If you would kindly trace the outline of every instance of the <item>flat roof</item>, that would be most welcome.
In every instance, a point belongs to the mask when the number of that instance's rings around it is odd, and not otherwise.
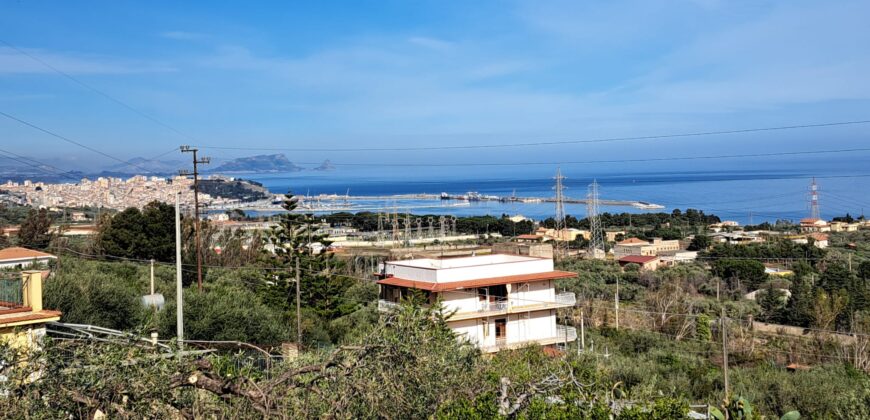
[[[536,261],[549,258],[544,258],[504,254],[491,254],[487,255],[466,257],[446,258],[426,258],[405,260],[387,261],[386,264],[425,269],[431,269],[438,270],[499,264]]]
[[[436,292],[450,291],[505,284],[512,284],[577,277],[577,273],[564,271],[550,271],[548,272],[527,274],[506,276],[440,283],[424,281],[418,281],[393,277],[388,277],[377,282],[378,284],[387,285],[425,290]]]

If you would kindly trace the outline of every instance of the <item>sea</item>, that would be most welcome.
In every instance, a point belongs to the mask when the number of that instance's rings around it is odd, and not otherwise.
[[[568,198],[586,198],[593,180],[598,183],[600,199],[638,201],[661,205],[662,209],[642,209],[630,206],[599,206],[599,212],[623,213],[669,212],[691,208],[717,215],[724,220],[733,220],[745,225],[782,220],[796,221],[810,215],[810,186],[815,179],[821,216],[828,219],[847,214],[857,217],[870,207],[870,168],[862,172],[863,164],[846,167],[830,162],[821,169],[808,165],[782,165],[778,169],[759,165],[744,165],[740,167],[697,167],[677,170],[664,168],[650,170],[616,169],[560,168],[564,186],[563,195]],[[485,195],[528,197],[554,197],[556,167],[523,167],[469,168],[397,167],[372,165],[340,168],[327,171],[305,171],[237,176],[259,182],[275,193],[291,192],[303,195],[335,194],[341,196],[388,196],[406,194],[464,194],[475,192]],[[464,203],[452,200],[394,200],[386,199],[337,201],[336,207],[350,206],[351,211],[385,211],[401,213],[462,216],[479,215],[521,215],[538,221],[555,215],[555,203],[534,203],[483,201]],[[565,212],[580,219],[587,215],[586,204],[565,204]]]

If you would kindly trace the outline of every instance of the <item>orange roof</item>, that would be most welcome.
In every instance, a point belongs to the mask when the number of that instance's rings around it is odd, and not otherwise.
[[[820,222],[824,224],[827,224],[824,220],[816,218],[805,218],[800,221],[801,224],[815,224]]]
[[[61,316],[61,312],[52,310],[43,310],[38,312],[18,313],[8,313],[0,316],[0,326],[30,321],[48,321]]]
[[[541,237],[540,235],[532,234],[522,234],[515,237],[518,239],[541,239]]]
[[[394,277],[385,278],[376,283],[380,284],[419,289],[437,292],[483,287],[495,285],[522,283],[533,281],[552,280],[556,279],[577,277],[577,273],[562,271],[550,271],[548,272],[496,277],[441,283],[405,279]]]
[[[620,245],[629,245],[640,244],[649,245],[649,242],[636,238],[630,238],[622,241],[617,244]]]
[[[11,260],[28,259],[45,257],[56,258],[54,255],[38,251],[20,247],[11,247],[0,250],[0,261],[5,260]]]
[[[826,241],[830,238],[827,234],[821,233],[812,233],[807,235],[807,236],[812,238],[817,241]]]
[[[659,256],[648,256],[632,255],[619,258],[618,262],[623,263],[630,263],[643,264],[651,262],[659,259]]]

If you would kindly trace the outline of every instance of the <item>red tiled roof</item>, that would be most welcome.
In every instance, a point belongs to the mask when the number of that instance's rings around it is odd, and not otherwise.
[[[618,261],[622,263],[628,263],[645,264],[659,259],[659,256],[648,256],[631,255],[620,258]]]
[[[650,243],[637,238],[630,238],[619,242],[618,245],[627,245],[640,244],[644,244],[648,245]]]
[[[11,247],[0,250],[0,261],[6,260],[30,259],[35,258],[46,257],[57,258],[53,255],[38,251],[20,247]]]
[[[806,236],[813,238],[816,241],[826,241],[830,238],[827,234],[821,233],[812,233]]]
[[[508,284],[523,283],[533,281],[550,280],[576,277],[577,273],[562,271],[552,271],[548,272],[518,275],[495,277],[453,282],[439,283],[424,281],[420,281],[391,277],[383,279],[376,283],[380,284],[419,289],[437,292],[481,287],[504,284]]]

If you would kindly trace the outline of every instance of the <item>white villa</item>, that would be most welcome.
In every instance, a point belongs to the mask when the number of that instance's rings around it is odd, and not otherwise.
[[[440,298],[447,313],[452,313],[447,323],[454,331],[475,343],[485,352],[495,352],[503,349],[520,347],[528,344],[549,345],[574,341],[577,337],[576,328],[557,325],[557,309],[574,307],[576,296],[572,293],[556,293],[554,280],[575,277],[576,273],[554,270],[553,259],[516,255],[495,254],[491,255],[440,259],[418,259],[385,262],[381,275],[379,308],[385,311],[394,306],[413,289],[421,291],[431,304]]]

